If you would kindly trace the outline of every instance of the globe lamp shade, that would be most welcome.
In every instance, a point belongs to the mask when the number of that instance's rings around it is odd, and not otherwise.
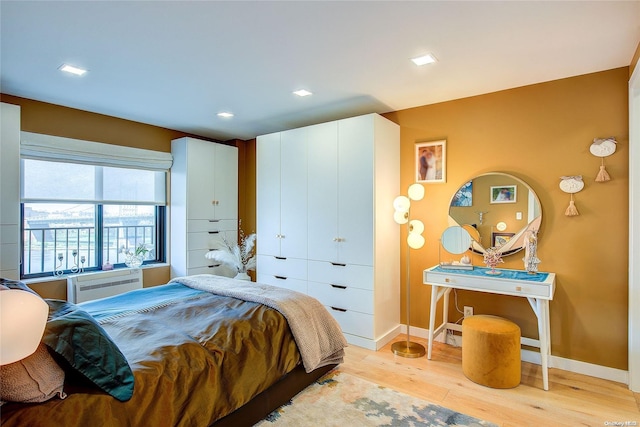
[[[423,184],[415,183],[408,188],[408,195],[411,200],[418,201],[423,199],[425,192]]]
[[[411,232],[407,238],[407,241],[410,248],[415,249],[419,249],[423,247],[425,242],[425,240],[423,236],[419,234],[412,233]]]
[[[0,291],[0,366],[18,361],[34,353],[39,345],[45,329],[49,311],[47,303],[37,295],[23,290],[6,288]]]

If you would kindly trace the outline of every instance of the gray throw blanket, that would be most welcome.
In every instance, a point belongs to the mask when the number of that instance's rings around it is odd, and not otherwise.
[[[347,342],[337,322],[320,302],[314,298],[301,293],[278,287],[206,274],[174,278],[170,280],[192,288],[209,292],[219,295],[231,297],[262,304],[279,311],[287,320],[301,355],[304,367],[307,373],[325,365],[342,363]]]

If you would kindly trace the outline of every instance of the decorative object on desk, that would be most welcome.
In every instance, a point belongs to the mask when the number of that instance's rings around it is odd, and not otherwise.
[[[610,176],[606,170],[604,163],[604,158],[611,155],[615,152],[617,143],[614,137],[610,137],[608,138],[594,138],[593,142],[590,147],[590,152],[595,156],[601,158],[601,165],[598,173],[595,179],[596,182],[605,182],[611,180]]]
[[[430,142],[420,142],[416,144],[415,158],[416,178],[416,182],[433,183],[446,183],[446,140]]]
[[[571,197],[569,205],[565,211],[565,216],[578,216],[579,214],[574,202],[572,195],[580,191],[584,188],[584,183],[581,175],[576,175],[574,176],[562,176],[561,181],[559,185],[561,190],[571,195]]]
[[[501,274],[500,272],[495,270],[496,266],[500,263],[503,263],[502,254],[498,250],[498,249],[494,247],[489,247],[491,248],[486,249],[483,257],[484,262],[491,270],[486,272],[486,274],[497,275]]]
[[[127,250],[123,248],[123,252],[125,255],[125,266],[132,268],[139,268],[143,263],[149,251],[149,250],[144,243],[140,243],[135,249],[134,251]]]
[[[237,274],[235,278],[241,280],[251,280],[247,272],[256,269],[256,258],[254,252],[256,237],[255,233],[245,236],[240,223],[239,228],[239,245],[229,240],[223,235],[223,248],[210,251],[205,254],[206,258],[225,264],[236,270]]]
[[[536,274],[538,270],[538,265],[541,261],[537,257],[537,230],[528,230],[525,234],[525,255],[523,259],[524,263],[525,270],[530,274]]]
[[[411,200],[418,201],[424,199],[424,187],[420,184],[412,184],[408,189],[408,197],[404,196],[399,196],[394,200],[393,205],[395,212],[393,217],[395,222],[401,225],[406,224],[408,233],[407,240],[406,271],[406,331],[407,340],[393,343],[392,348],[393,353],[402,357],[415,358],[420,357],[426,354],[425,347],[410,340],[410,249],[420,249],[425,243],[424,237],[421,235],[424,230],[424,224],[418,220],[410,220],[410,214]]]

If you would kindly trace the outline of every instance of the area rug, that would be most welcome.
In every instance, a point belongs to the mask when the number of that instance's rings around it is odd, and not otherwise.
[[[492,423],[475,418],[381,386],[335,369],[324,376],[294,397],[292,401],[273,412],[255,426],[262,427],[298,427],[311,426],[315,427],[372,426],[497,426]]]

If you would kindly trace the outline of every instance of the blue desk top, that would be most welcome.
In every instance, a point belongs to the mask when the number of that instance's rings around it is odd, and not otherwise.
[[[449,268],[442,268],[438,266],[430,270],[432,271],[442,273],[453,273],[463,275],[488,277],[489,278],[518,280],[536,282],[544,282],[550,273],[540,272],[534,274],[530,274],[523,270],[496,269],[496,271],[501,273],[497,275],[488,274],[491,270],[490,268],[482,267],[476,267],[472,270]]]

